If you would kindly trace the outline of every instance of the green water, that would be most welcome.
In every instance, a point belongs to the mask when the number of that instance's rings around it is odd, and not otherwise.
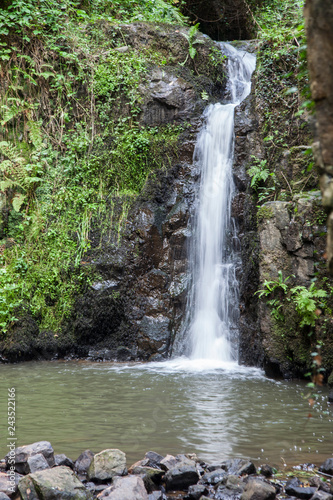
[[[142,457],[147,450],[154,450],[162,454],[195,453],[201,458],[209,462],[232,457],[249,457],[258,463],[266,462],[279,467],[285,462],[289,465],[306,462],[320,463],[333,453],[333,412],[326,403],[327,393],[323,390],[319,400],[318,410],[311,410],[312,418],[308,418],[309,406],[304,397],[305,385],[300,383],[275,381],[265,378],[260,371],[240,368],[190,371],[182,367],[165,364],[127,365],[67,361],[69,362],[35,362],[0,366],[1,386],[0,412],[1,416],[1,457],[5,456],[8,433],[7,426],[7,387],[16,387],[16,436],[18,445],[28,444],[39,440],[50,440],[56,453],[65,453],[74,460],[85,448],[97,452],[107,448],[119,448],[127,454],[128,465]]]

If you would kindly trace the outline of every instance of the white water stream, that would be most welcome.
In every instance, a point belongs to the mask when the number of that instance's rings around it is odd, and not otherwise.
[[[201,180],[192,248],[190,255],[192,286],[188,298],[187,307],[181,340],[176,347],[177,354],[185,354],[190,360],[201,361],[204,365],[211,364],[218,365],[237,361],[237,337],[239,313],[238,286],[236,275],[236,268],[239,257],[233,249],[237,240],[235,226],[231,216],[231,203],[235,189],[232,174],[234,143],[234,108],[241,103],[251,91],[251,76],[255,68],[255,56],[244,51],[238,50],[228,44],[221,44],[223,51],[228,57],[228,82],[227,89],[230,100],[225,104],[210,105],[205,112],[206,124],[199,135],[194,155],[194,162],[200,166]]]

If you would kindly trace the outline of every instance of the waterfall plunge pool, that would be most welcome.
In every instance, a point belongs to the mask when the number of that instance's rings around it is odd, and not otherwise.
[[[64,453],[75,460],[82,451],[89,448],[95,453],[107,448],[118,448],[126,453],[128,465],[142,458],[146,451],[153,450],[163,454],[194,453],[207,462],[240,457],[251,458],[256,464],[267,462],[279,468],[285,463],[289,466],[301,463],[321,463],[333,453],[333,412],[327,404],[327,389],[322,389],[317,409],[311,409],[312,418],[308,417],[310,410],[304,395],[307,391],[306,384],[301,382],[276,381],[266,378],[260,370],[242,367],[232,363],[222,363],[211,368],[204,362],[181,359],[163,363],[132,364],[96,363],[80,361],[27,362],[16,365],[1,365],[2,387],[0,405],[1,416],[7,415],[7,387],[16,387],[16,434],[18,446],[41,440],[49,440],[57,453]],[[1,458],[7,453],[5,438],[7,434],[6,417],[1,419]]]

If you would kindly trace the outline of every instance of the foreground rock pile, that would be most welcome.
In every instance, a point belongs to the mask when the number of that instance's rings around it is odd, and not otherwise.
[[[94,455],[90,450],[84,451],[75,462],[64,455],[55,455],[50,442],[42,441],[30,445],[19,447],[8,454],[0,463],[0,500],[16,499],[29,500],[167,500],[175,499],[194,500],[272,500],[276,498],[293,498],[317,500],[333,500],[333,484],[329,481],[333,473],[333,458],[328,459],[321,467],[322,477],[316,474],[309,478],[305,485],[296,476],[286,482],[272,478],[273,470],[269,465],[262,466],[258,472],[252,462],[240,459],[235,459],[213,464],[205,464],[194,455],[163,456],[151,451],[146,453],[145,458],[137,462],[127,469],[125,453],[117,449],[106,449]]]

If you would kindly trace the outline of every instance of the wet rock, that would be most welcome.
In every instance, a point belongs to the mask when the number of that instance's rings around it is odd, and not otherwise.
[[[52,469],[48,469],[30,474],[20,479],[18,487],[22,500],[92,500],[92,495],[78,479],[70,468],[64,466],[60,466]]]
[[[16,473],[13,474],[11,473],[0,472],[0,492],[7,495],[8,496],[13,496],[17,491],[17,486],[19,481],[22,476]]]
[[[165,474],[165,478],[166,488],[168,491],[173,490],[182,490],[186,489],[190,486],[198,482],[199,476],[195,466],[187,465],[180,465],[171,469]]]
[[[18,473],[25,474],[30,472],[28,461],[29,458],[39,454],[43,455],[47,462],[50,467],[54,466],[55,463],[54,458],[54,452],[52,447],[50,443],[46,441],[42,441],[31,444],[23,446],[16,448],[14,452],[15,460],[15,469]],[[10,460],[11,455],[7,454],[5,458],[8,467],[8,463]]]
[[[142,478],[135,476],[128,476],[126,477],[116,477],[113,481],[112,485],[106,489],[97,496],[98,499],[109,500],[148,500],[148,495],[145,488]]]
[[[184,497],[184,500],[199,500],[203,497],[201,496],[208,494],[208,488],[204,485],[200,484],[197,484],[189,486],[188,490],[188,494]]]
[[[117,449],[106,449],[97,454],[95,454],[92,460],[88,470],[88,476],[89,480],[100,482],[111,479],[116,476],[120,476],[126,474],[127,470],[126,467],[126,455],[121,451]]]
[[[276,496],[276,491],[274,486],[262,480],[256,478],[248,481],[245,487],[244,491],[241,497],[241,500],[273,500]]]
[[[221,469],[216,469],[215,471],[209,472],[204,474],[201,479],[204,483],[209,484],[215,485],[223,480],[227,474],[226,471],[220,468]]]
[[[256,474],[256,469],[253,463],[247,460],[241,459],[231,459],[233,460],[228,460],[222,463],[221,468],[227,471],[229,474],[234,475]]]
[[[317,476],[314,476],[309,479],[309,485],[317,487],[318,489],[329,493],[330,491],[330,484],[321,478]]]
[[[326,474],[333,475],[333,458],[329,458],[319,467],[319,471],[324,473]]]
[[[160,462],[160,464],[161,468],[165,471],[167,471],[171,469],[176,466],[177,462],[177,458],[171,455],[166,455]]]
[[[58,454],[54,456],[55,460],[55,465],[58,466],[66,466],[72,468],[70,469],[74,469],[74,462],[64,454]]]
[[[267,464],[265,464],[261,466],[260,470],[260,474],[266,477],[270,477],[272,476],[274,472],[273,468],[269,465]]]
[[[44,470],[50,467],[48,463],[42,454],[36,454],[36,455],[29,457],[27,461],[28,462],[29,472],[32,473],[39,471]]]
[[[10,500],[10,497],[5,494],[6,493],[0,492],[0,500]]]
[[[132,466],[129,470],[129,474],[140,475],[144,482],[146,490],[149,492],[151,492],[156,489],[156,485],[160,484],[161,480],[164,475],[164,471],[160,469],[153,468],[145,466]]]
[[[145,454],[145,458],[148,459],[148,464],[146,464],[150,467],[156,468],[156,467],[160,468],[161,461],[162,461],[164,457],[161,455],[153,451],[150,451]]]
[[[285,489],[286,493],[292,496],[303,499],[310,499],[314,494],[317,490],[317,488],[315,487],[303,487],[303,484],[298,478],[294,478],[292,479],[286,483]]]
[[[88,473],[87,472],[94,456],[93,452],[89,450],[85,450],[83,453],[82,452],[76,461],[75,461],[74,465],[74,469],[76,473],[80,475],[84,475]]]
[[[314,493],[314,494],[311,498],[311,500],[331,500],[333,499],[333,495],[328,492],[320,490],[319,490]]]
[[[233,490],[237,492],[241,492],[245,489],[245,484],[242,479],[237,476],[233,475],[228,475],[223,482],[225,485],[229,490]]]
[[[165,494],[161,491],[155,491],[148,495],[148,500],[168,500]]]
[[[149,352],[150,351],[156,352],[157,351],[164,346],[168,345],[170,341],[170,331],[169,327],[170,323],[170,319],[165,316],[159,314],[155,316],[144,316],[142,320],[139,325],[139,329],[138,344],[139,348]]]

